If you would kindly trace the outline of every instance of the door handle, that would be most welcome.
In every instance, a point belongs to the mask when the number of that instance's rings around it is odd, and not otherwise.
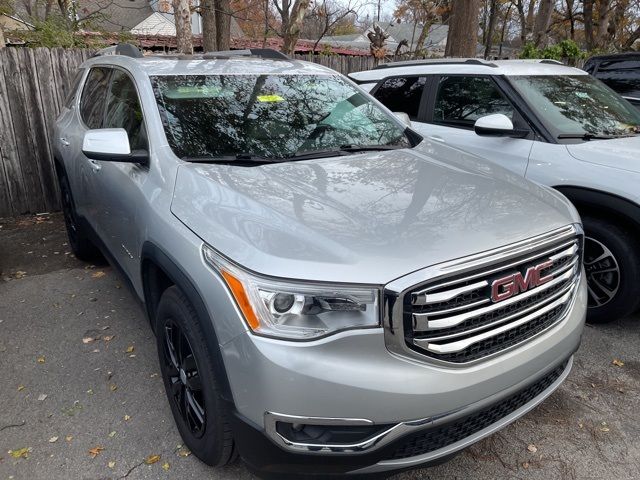
[[[64,146],[69,146],[70,144],[70,143],[66,138],[62,137],[59,138],[60,143]]]
[[[442,143],[446,143],[445,139],[443,137],[436,135],[435,135],[427,137],[431,140],[436,141]]]
[[[96,160],[90,159],[89,158],[89,162],[93,171],[95,172],[99,172],[100,171],[102,167],[100,163],[99,164]]]

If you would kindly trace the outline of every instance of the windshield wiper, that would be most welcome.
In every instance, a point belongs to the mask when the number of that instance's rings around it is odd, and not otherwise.
[[[353,153],[368,151],[382,151],[399,149],[404,147],[393,145],[354,145],[346,144],[341,146],[337,149],[317,150],[298,153],[292,156],[286,157],[281,160],[286,161],[303,160],[347,155]]]
[[[259,164],[274,163],[278,161],[277,159],[269,159],[258,155],[247,153],[238,153],[240,154],[207,157],[186,157],[182,159],[191,163],[224,163],[241,164],[245,163],[254,164]]]
[[[588,141],[590,140],[609,139],[622,138],[628,135],[602,135],[587,133],[568,133],[566,134],[560,134],[556,137],[559,139],[580,139]]]

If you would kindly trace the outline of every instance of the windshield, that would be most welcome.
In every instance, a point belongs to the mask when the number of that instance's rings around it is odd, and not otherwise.
[[[345,147],[367,146],[410,147],[410,143],[401,124],[380,108],[367,97],[338,76],[324,75],[179,75],[151,77],[152,83],[169,144],[177,156],[186,160],[239,156],[255,156],[267,159],[284,159],[311,152],[338,150]]]
[[[510,81],[524,98],[531,108],[535,110],[548,127],[560,137],[574,136],[622,136],[640,133],[640,112],[600,81],[588,75],[577,75],[573,76],[510,76]]]

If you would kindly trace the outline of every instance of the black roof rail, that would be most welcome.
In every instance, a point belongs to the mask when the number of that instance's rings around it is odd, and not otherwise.
[[[415,60],[391,62],[378,65],[374,69],[392,68],[408,66],[441,65],[454,65],[458,64],[477,65],[485,66],[493,68],[498,68],[498,66],[494,63],[478,59],[453,59],[429,59]]]
[[[544,59],[539,62],[541,64],[564,65],[563,63],[557,60],[553,59]]]
[[[133,58],[142,58],[143,54],[141,50],[137,47],[129,43],[120,43],[120,44],[102,49],[97,52],[93,55],[94,57],[98,56],[111,55],[120,55],[127,56]]]
[[[219,51],[207,52],[202,54],[202,58],[206,59],[225,58],[241,56],[253,56],[265,59],[282,60],[291,60],[288,56],[283,53],[273,49],[263,48],[251,48],[253,49],[235,50]]]

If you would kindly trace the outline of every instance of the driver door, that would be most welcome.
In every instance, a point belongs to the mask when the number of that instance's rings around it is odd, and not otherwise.
[[[533,144],[533,132],[525,138],[493,137],[480,136],[475,133],[473,128],[476,120],[485,115],[500,113],[510,118],[516,129],[531,130],[530,127],[510,101],[504,96],[495,82],[487,76],[450,75],[435,77],[431,83],[433,91],[427,93],[429,97],[425,123],[414,122],[414,129],[431,140],[453,146],[487,159],[524,176],[527,168],[529,157]]]

